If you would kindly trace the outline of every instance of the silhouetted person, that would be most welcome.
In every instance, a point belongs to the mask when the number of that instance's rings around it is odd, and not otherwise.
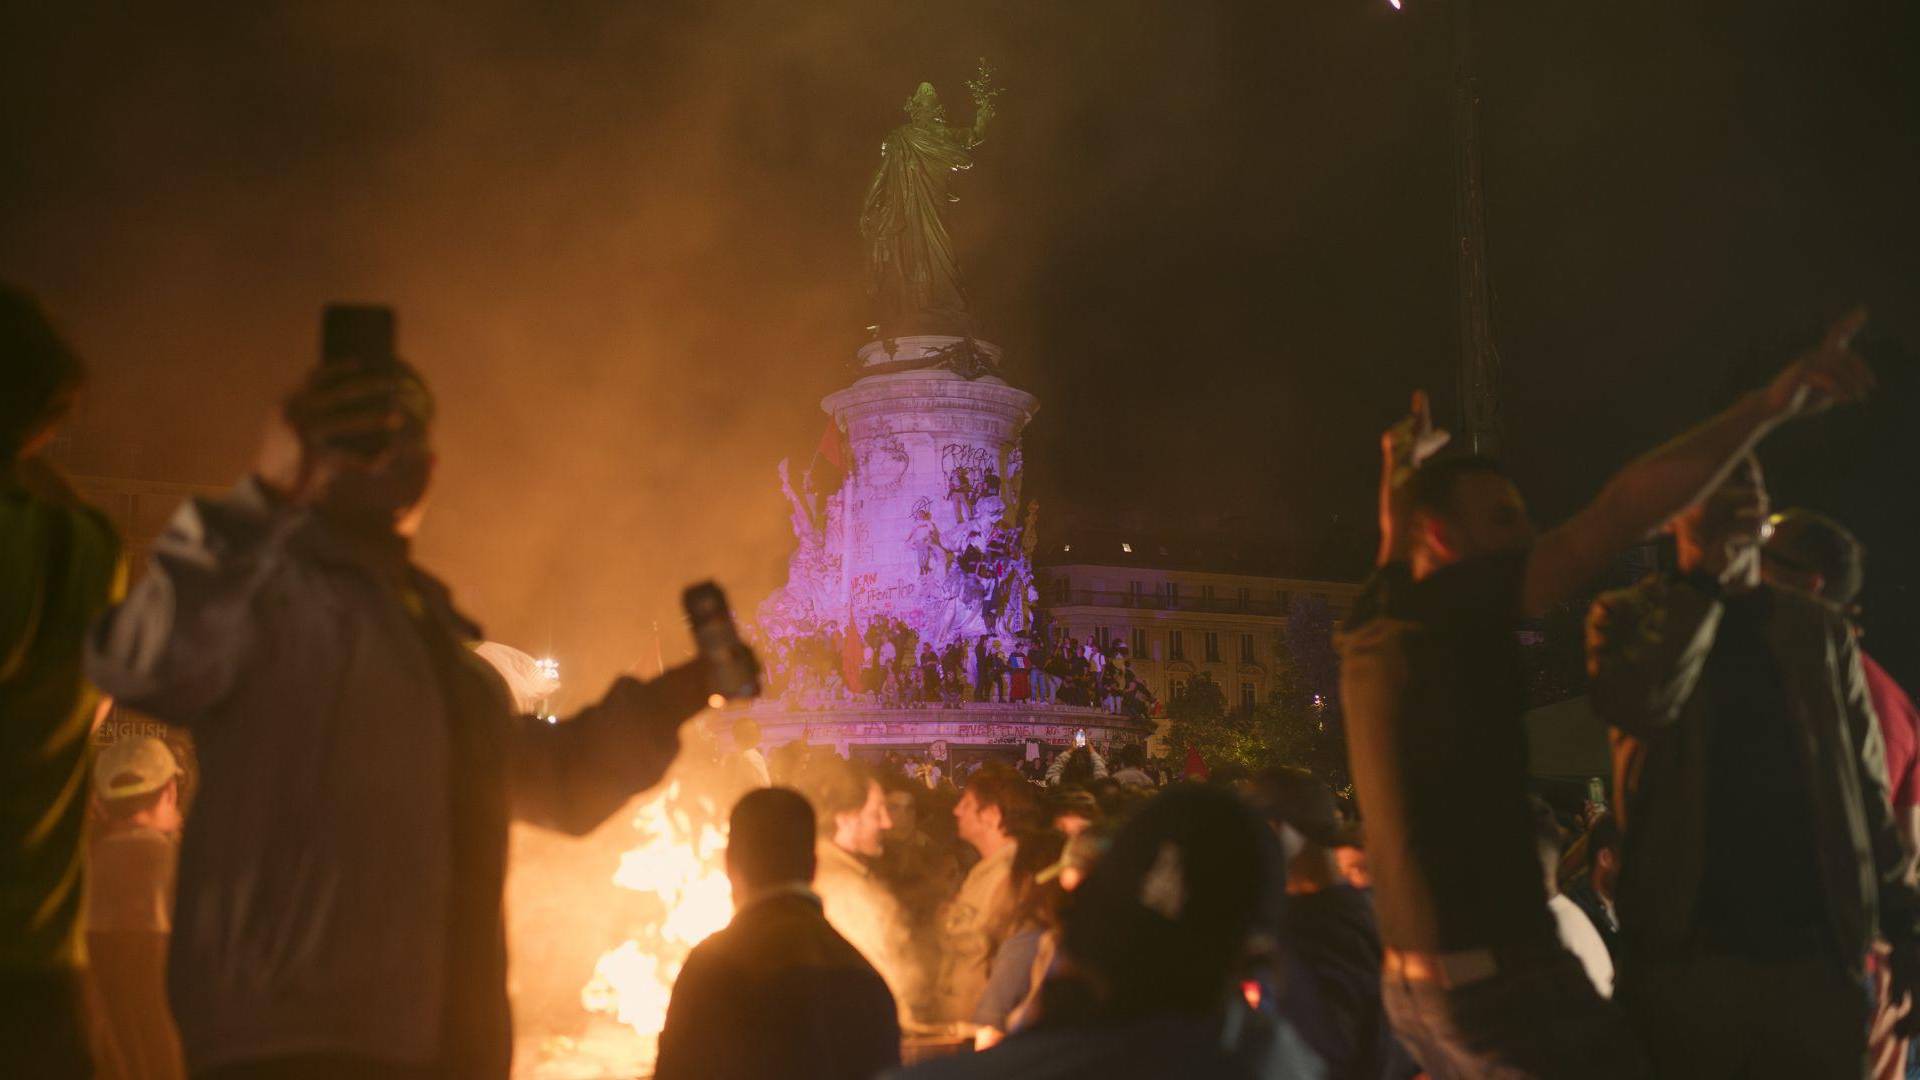
[[[1618,905],[1623,935],[1618,999],[1643,1035],[1662,1076],[1860,1077],[1865,1066],[1869,1003],[1862,985],[1866,955],[1878,931],[1891,943],[1891,1001],[1898,1005],[1920,981],[1920,897],[1910,880],[1911,863],[1890,810],[1882,741],[1851,627],[1840,611],[1814,595],[1765,584],[1760,573],[1767,499],[1759,463],[1749,457],[1711,497],[1673,520],[1677,571],[1598,598],[1589,617],[1588,648],[1592,702],[1613,731],[1623,856]]]
[[[483,634],[454,607],[447,588],[411,563],[409,544],[432,476],[432,398],[420,376],[398,361],[323,364],[275,416],[256,472],[223,498],[189,500],[154,546],[146,577],[92,635],[88,669],[101,686],[142,711],[193,732],[202,771],[193,820],[183,836],[169,977],[170,997],[191,1072],[211,1077],[506,1077],[511,1053],[501,901],[511,817],[582,835],[661,777],[678,752],[678,724],[704,706],[713,680],[704,662],[672,670],[651,684],[620,677],[601,702],[556,725],[514,714],[508,687],[468,646]]]
[[[1598,927],[1577,902],[1561,892],[1558,881],[1558,871],[1564,852],[1564,836],[1550,806],[1536,796],[1532,799],[1536,842],[1549,909],[1554,919],[1558,941],[1580,961],[1597,993],[1608,999],[1614,994],[1615,964]]]
[[[1867,393],[1873,377],[1849,346],[1865,315],[1856,311],[1834,325],[1819,346],[1724,412],[1626,467],[1568,522],[1537,537],[1518,489],[1494,461],[1470,456],[1420,465],[1436,443],[1423,394],[1415,397],[1414,415],[1383,437],[1380,563],[1338,640],[1352,774],[1367,833],[1367,853],[1383,942],[1385,1004],[1402,1041],[1435,1080],[1459,1077],[1632,1077],[1645,1069],[1622,1017],[1595,992],[1581,964],[1560,945],[1547,904],[1527,802],[1526,689],[1516,626],[1563,603],[1627,549],[1711,490],[1768,431],[1794,416]]]
[[[895,1003],[879,973],[826,920],[819,897],[809,887],[815,871],[815,817],[805,798],[786,787],[749,791],[732,810],[725,860],[737,912],[729,925],[694,948],[676,980],[659,1044],[654,1080],[867,1080],[900,1061],[900,1036]]]
[[[1865,548],[1842,526],[1827,516],[1803,509],[1791,509],[1774,515],[1769,521],[1769,532],[1761,553],[1762,574],[1770,586],[1797,590],[1820,599],[1851,620],[1865,581]],[[1860,659],[1883,740],[1890,799],[1897,825],[1910,852],[1920,852],[1920,715],[1908,693],[1875,661],[1863,644]]]
[[[88,797],[89,737],[100,699],[82,676],[82,650],[88,625],[116,596],[121,586],[120,544],[107,518],[83,504],[42,455],[85,380],[84,367],[28,295],[0,284],[0,740],[0,996],[0,1071],[56,1079],[91,1075],[81,1000],[84,957],[81,916],[84,884],[82,839]]]
[[[1769,586],[1798,590],[1826,601],[1853,621],[1864,580],[1865,548],[1841,524],[1819,513],[1803,509],[1792,509],[1773,515],[1761,554],[1762,573]],[[1859,656],[1884,745],[1887,782],[1894,819],[1910,855],[1920,850],[1920,712],[1906,691],[1879,665],[1863,644]],[[1876,941],[1869,966],[1875,996],[1875,1012],[1869,1027],[1870,1074],[1874,1076],[1904,1076],[1910,1055],[1906,1036],[1896,1029],[1904,1005],[1893,996],[1890,944]]]
[[[1621,859],[1619,830],[1616,816],[1609,810],[1594,816],[1580,845],[1580,862],[1563,884],[1563,894],[1580,908],[1593,924],[1608,952],[1617,965],[1619,956],[1619,919],[1616,905],[1617,885]]]

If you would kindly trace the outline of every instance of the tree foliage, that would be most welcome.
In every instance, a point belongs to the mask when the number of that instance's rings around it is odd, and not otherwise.
[[[1336,699],[1338,668],[1331,641],[1331,617],[1323,610],[1317,620],[1311,613],[1299,625],[1290,621],[1287,648],[1277,661],[1268,698],[1250,711],[1229,709],[1223,689],[1205,672],[1193,678],[1166,705],[1171,726],[1167,738],[1178,761],[1196,749],[1211,770],[1235,765],[1255,772],[1283,764],[1307,769],[1339,791],[1348,786],[1344,737]]]

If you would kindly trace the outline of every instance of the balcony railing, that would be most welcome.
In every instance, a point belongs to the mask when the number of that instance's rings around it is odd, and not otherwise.
[[[1056,590],[1050,594],[1049,607],[1085,606],[1161,611],[1195,612],[1268,616],[1286,616],[1288,607],[1278,601],[1255,598],[1189,596],[1185,595],[1170,597],[1163,594],[1102,591],[1074,589],[1063,592]]]

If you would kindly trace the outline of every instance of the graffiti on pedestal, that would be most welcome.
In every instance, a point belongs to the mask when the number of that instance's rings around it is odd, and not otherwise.
[[[885,493],[897,490],[904,484],[911,467],[911,456],[897,435],[884,431],[860,445],[855,455],[858,473],[861,478],[863,488],[878,493]]]

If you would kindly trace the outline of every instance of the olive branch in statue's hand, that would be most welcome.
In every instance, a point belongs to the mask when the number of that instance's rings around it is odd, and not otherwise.
[[[995,85],[995,70],[983,56],[979,61],[979,66],[976,76],[965,84],[978,110],[991,111],[995,100],[1002,92],[1002,88]]]

